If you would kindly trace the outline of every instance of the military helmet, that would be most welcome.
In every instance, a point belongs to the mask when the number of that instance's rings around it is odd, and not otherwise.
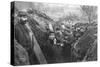
[[[27,13],[30,14],[34,13],[34,11],[30,8],[31,9],[27,9]]]
[[[22,11],[19,11],[18,13],[18,17],[23,17],[27,16],[27,13]]]
[[[17,16],[20,18],[19,21],[19,23],[23,25],[28,21],[27,18],[27,13],[23,11],[19,11]]]

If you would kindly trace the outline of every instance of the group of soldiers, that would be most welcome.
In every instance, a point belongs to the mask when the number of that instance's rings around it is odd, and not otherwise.
[[[53,28],[53,30],[52,29],[48,31],[52,31],[50,32],[49,39],[53,40],[53,43],[54,45],[64,46],[64,43],[71,44],[73,43],[77,40],[85,33],[86,30],[86,28],[83,27],[77,27],[76,29],[74,26],[72,26],[71,27],[67,25],[61,24],[60,26],[57,26],[57,27],[55,26],[54,28],[53,25],[50,26]],[[56,27],[56,28],[55,27]],[[49,29],[50,29],[50,28]]]

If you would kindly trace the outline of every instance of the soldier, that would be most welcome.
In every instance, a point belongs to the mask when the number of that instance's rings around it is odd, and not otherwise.
[[[21,43],[21,47],[22,45],[26,50],[28,52],[30,64],[33,64],[38,63],[38,62],[33,51],[33,48],[34,44],[30,37],[29,32],[29,30],[26,25],[28,22],[27,13],[25,12],[20,11],[18,15],[19,19],[18,23],[15,25],[15,38],[20,45]]]
[[[59,29],[61,28],[57,28],[55,34],[55,36],[57,44],[56,45],[64,46],[62,45],[64,45],[63,42],[63,34],[61,30]]]

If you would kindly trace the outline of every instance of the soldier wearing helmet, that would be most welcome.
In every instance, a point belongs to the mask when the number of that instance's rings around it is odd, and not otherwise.
[[[19,11],[18,15],[19,19],[19,23],[23,25],[26,24],[27,20],[28,22],[27,13],[26,12],[20,11]]]

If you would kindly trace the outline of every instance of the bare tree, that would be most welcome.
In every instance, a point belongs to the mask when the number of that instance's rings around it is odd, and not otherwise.
[[[90,22],[97,18],[97,7],[95,6],[88,6],[85,5],[81,6],[81,8],[84,16],[85,15],[86,15],[89,23],[92,23]]]

